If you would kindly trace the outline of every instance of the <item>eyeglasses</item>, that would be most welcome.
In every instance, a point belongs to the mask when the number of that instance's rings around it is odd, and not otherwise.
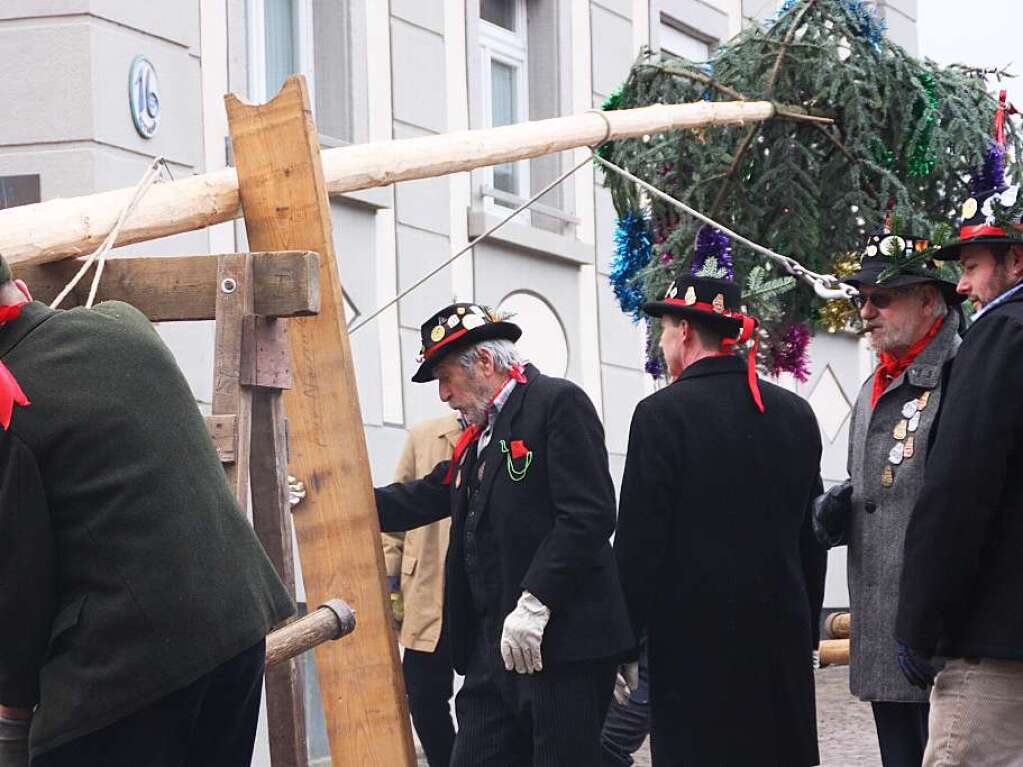
[[[858,310],[865,307],[868,302],[873,304],[876,309],[883,309],[888,308],[896,296],[903,292],[901,289],[891,289],[893,290],[882,292],[874,292],[869,294],[861,292],[854,296],[850,299]]]

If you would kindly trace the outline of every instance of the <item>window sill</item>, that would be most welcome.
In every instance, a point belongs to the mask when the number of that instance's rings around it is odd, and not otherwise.
[[[512,221],[504,225],[485,240],[510,246],[543,257],[552,258],[581,265],[594,263],[595,248],[592,244],[582,242],[576,238],[557,234]],[[500,221],[504,216],[480,210],[468,209],[468,233],[470,240],[478,236]]]
[[[344,192],[332,192],[328,194],[330,201],[339,201],[374,210],[393,207],[391,192],[389,187],[375,187],[373,188]]]

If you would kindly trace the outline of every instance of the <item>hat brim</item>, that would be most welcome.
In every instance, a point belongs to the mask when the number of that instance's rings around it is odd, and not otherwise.
[[[468,346],[488,340],[503,339],[515,342],[521,337],[522,331],[518,325],[505,321],[499,321],[484,324],[470,330],[453,342],[439,349],[429,357],[423,361],[411,380],[417,383],[424,383],[434,380],[434,370],[437,364],[452,352],[464,349]]]
[[[960,260],[962,248],[969,245],[988,245],[1011,244],[1023,245],[1023,239],[1009,237],[989,236],[981,236],[951,241],[937,251],[933,256],[934,260],[947,261]]]
[[[688,307],[663,301],[653,301],[642,304],[642,311],[654,317],[661,317],[665,315],[669,315],[687,319],[691,318],[702,321],[728,335],[735,335],[743,328],[740,320],[723,316],[694,307]]]
[[[960,304],[966,297],[957,293],[955,283],[937,277],[915,274],[897,274],[879,284],[878,279],[886,267],[879,265],[863,267],[855,274],[842,278],[841,282],[857,288],[861,285],[874,286],[884,288],[895,288],[918,284],[933,284],[939,288],[948,303],[953,304]]]

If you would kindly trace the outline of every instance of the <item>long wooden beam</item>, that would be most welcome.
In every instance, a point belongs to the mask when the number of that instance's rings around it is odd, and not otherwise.
[[[218,285],[218,267],[221,255],[194,255],[190,256],[137,256],[107,260],[96,301],[119,300],[132,304],[154,322],[214,319]],[[320,309],[319,259],[316,253],[305,250],[253,253],[254,293],[254,313],[266,317],[294,317],[315,315]],[[46,264],[17,264],[13,266],[14,275],[27,283],[35,299],[50,304],[81,267],[81,258]],[[92,275],[90,271],[61,304],[61,309],[83,305],[89,292]]]
[[[294,386],[283,393],[291,440],[289,470],[306,484],[308,495],[293,513],[308,603],[321,604],[340,593],[358,615],[360,627],[343,645],[331,643],[317,647],[315,655],[333,767],[414,767],[416,762],[402,677],[385,584],[380,534],[351,350],[343,308],[341,280],[334,251],[329,200],[323,179],[318,140],[304,78],[292,76],[272,101],[256,107],[230,95],[226,97],[229,129],[237,160],[248,241],[253,248],[300,248],[321,254],[320,275],[324,299],[318,316],[289,320]]]
[[[670,130],[761,121],[775,117],[777,108],[770,102],[698,102],[674,105],[661,104],[634,109],[587,113],[495,128],[453,132],[440,135],[330,149],[322,153],[322,172],[328,191],[346,192],[457,172],[545,155],[553,152]],[[0,211],[0,252],[11,263],[42,263],[90,253],[104,240],[135,189],[123,189],[75,198],[59,199]],[[237,172],[232,168],[152,186],[121,230],[116,245],[124,245],[202,228],[241,217]]]

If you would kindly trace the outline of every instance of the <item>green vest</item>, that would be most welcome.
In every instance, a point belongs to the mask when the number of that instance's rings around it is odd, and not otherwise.
[[[112,723],[185,686],[261,640],[273,626],[292,614],[295,607],[235,500],[185,378],[149,321],[127,303],[109,302],[88,310],[54,311],[39,303],[26,304],[21,316],[0,330],[0,356],[32,403],[15,409],[10,429],[0,439],[0,703],[22,707],[38,703],[30,739],[34,756]]]

